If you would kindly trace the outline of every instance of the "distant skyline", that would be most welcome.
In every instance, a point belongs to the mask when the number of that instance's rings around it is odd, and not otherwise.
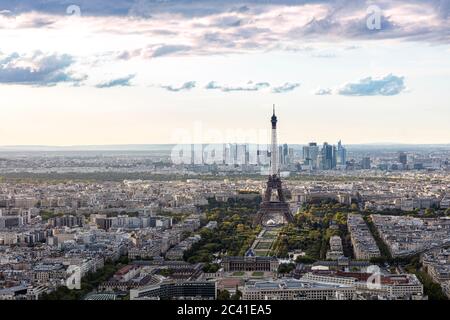
[[[119,152],[124,151],[136,151],[140,152],[155,151],[172,151],[175,144],[125,144],[123,145],[76,145],[68,146],[22,145],[0,146],[0,152],[48,152],[59,151],[63,152],[68,151],[96,151],[100,152],[105,151],[115,151]],[[420,150],[429,148],[449,150],[450,144],[394,144],[383,143],[361,144],[342,144],[350,150],[357,149],[365,149],[369,150],[381,148],[386,151],[409,151]],[[287,144],[291,147],[300,148],[309,144],[307,143],[296,143],[292,144]],[[311,140],[320,146],[324,143]],[[333,142],[326,142],[332,145],[337,145]],[[209,144],[203,144],[205,148]],[[278,144],[283,146],[283,142]],[[252,145],[252,143],[247,143],[248,145]],[[231,145],[235,143],[227,143]]]
[[[377,143],[450,144],[450,117],[450,0],[432,0],[425,3],[417,0],[375,1],[336,0],[226,1],[201,0],[193,2],[178,1],[124,0],[109,2],[94,0],[24,0],[0,2],[0,102],[0,145],[37,145],[60,146],[136,144],[175,144],[193,142],[196,128],[202,126],[201,142],[246,142],[246,132],[258,132],[258,143],[268,143],[272,103],[277,106],[279,142],[304,145],[310,141],[336,143],[339,138],[347,145]],[[380,29],[369,29],[366,22],[380,14]]]

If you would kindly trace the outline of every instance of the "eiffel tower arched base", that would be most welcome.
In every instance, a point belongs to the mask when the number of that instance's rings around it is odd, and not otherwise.
[[[280,177],[276,175],[270,175],[267,183],[267,187],[263,201],[261,204],[260,209],[256,215],[254,222],[254,225],[267,225],[274,224],[276,225],[290,223],[294,221],[294,218],[290,210],[289,205],[285,200],[282,187],[282,183]],[[277,190],[278,200],[280,201],[271,201],[271,195],[273,190]]]
[[[295,222],[292,214],[290,211],[288,203],[278,202],[262,202],[260,209],[257,214],[254,221],[254,225],[260,225],[267,226],[280,225]]]

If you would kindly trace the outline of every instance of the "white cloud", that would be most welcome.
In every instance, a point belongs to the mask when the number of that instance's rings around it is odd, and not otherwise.
[[[103,82],[96,85],[97,88],[103,88],[120,87],[124,87],[131,86],[131,80],[135,78],[135,75],[133,74],[122,77],[116,78],[109,80]]]
[[[40,86],[51,86],[61,82],[76,83],[82,80],[78,77],[74,76],[73,72],[67,70],[74,62],[73,57],[65,54],[61,55],[57,54],[48,54],[38,51],[29,54],[20,54],[15,52],[7,55],[0,56],[0,83],[7,84],[26,84]]]
[[[328,88],[320,88],[316,90],[314,94],[317,95],[331,95],[332,93],[332,89]]]
[[[205,87],[205,89],[210,90],[220,90],[224,92],[245,91],[257,91],[270,87],[270,84],[266,82],[260,82],[254,83],[253,81],[249,81],[247,84],[243,85],[220,85],[215,82],[216,81],[210,81]]]
[[[300,86],[300,83],[290,83],[286,82],[286,83],[280,86],[274,87],[272,90],[273,93],[284,93],[289,92],[294,90]]]
[[[184,52],[190,50],[191,48],[190,46],[182,45],[163,45],[158,47],[152,52],[151,57],[159,57],[169,55],[180,52]]]
[[[397,95],[406,90],[404,83],[404,77],[397,76],[390,74],[384,77],[376,78],[368,77],[352,83],[347,83],[337,90],[337,93],[341,95],[354,96],[373,96],[377,95],[384,96],[388,96]]]
[[[196,82],[194,81],[188,81],[190,82],[186,82],[180,86],[166,85],[160,85],[160,87],[172,92],[188,91],[196,87]]]

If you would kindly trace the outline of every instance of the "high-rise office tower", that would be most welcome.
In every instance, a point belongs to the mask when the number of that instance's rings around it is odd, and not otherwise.
[[[371,161],[370,157],[364,157],[361,162],[361,168],[364,169],[370,169],[371,167]]]
[[[232,165],[233,163],[232,146],[232,144],[228,143],[224,145],[224,160],[226,165]]]
[[[270,164],[270,154],[267,148],[269,147],[266,145],[263,146],[259,145],[257,151],[257,164],[260,165],[266,165]]]
[[[223,150],[222,151],[223,156],[222,160],[222,164],[226,164],[227,150],[227,145],[225,142],[222,146]]]
[[[238,165],[242,165],[246,164],[247,145],[243,144],[237,144],[236,147],[236,164]]]
[[[337,165],[337,150],[335,145],[333,145],[332,148],[332,154],[331,169],[335,169]]]
[[[314,168],[317,169],[323,170],[325,166],[324,163],[324,157],[322,152],[319,152],[317,158],[317,166]]]
[[[284,163],[284,159],[283,148],[284,147],[280,146],[278,148],[278,163],[279,165],[283,165]]]
[[[398,158],[400,163],[402,163],[405,167],[407,163],[407,154],[403,152],[399,152]]]
[[[308,165],[312,164],[311,163],[311,159],[310,150],[311,142],[309,145],[305,146],[303,146],[303,150],[302,155],[303,164]]]
[[[324,142],[321,153],[322,158],[321,169],[325,170],[329,170],[333,169],[335,152],[334,151],[334,147],[326,142]]]
[[[318,168],[318,162],[319,148],[315,142],[311,142],[306,146],[303,147],[303,163],[306,165],[310,166],[311,169],[315,169]]]
[[[283,147],[283,151],[282,149],[283,155],[282,160],[282,164],[286,165],[287,163],[288,165],[289,149],[287,144],[284,144]]]
[[[289,148],[288,150],[288,154],[287,163],[289,164],[293,163],[294,159],[294,148]]]
[[[340,165],[345,165],[347,160],[347,152],[346,148],[342,145],[341,140],[338,141],[337,152],[337,164]]]

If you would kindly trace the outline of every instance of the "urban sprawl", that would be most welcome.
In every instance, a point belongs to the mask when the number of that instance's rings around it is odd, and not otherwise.
[[[129,151],[36,151],[2,150],[0,154],[0,300],[79,299],[93,300],[222,299],[265,300],[401,300],[444,299],[450,296],[450,150],[443,147],[344,146],[341,142],[336,144],[281,145],[277,152],[279,172],[293,221],[282,225],[272,221],[255,225],[254,220],[266,189],[271,151],[257,147],[254,160],[251,145],[230,143],[221,147],[222,159],[210,161],[216,154],[201,148],[200,161],[188,160],[174,163],[172,149]]]

